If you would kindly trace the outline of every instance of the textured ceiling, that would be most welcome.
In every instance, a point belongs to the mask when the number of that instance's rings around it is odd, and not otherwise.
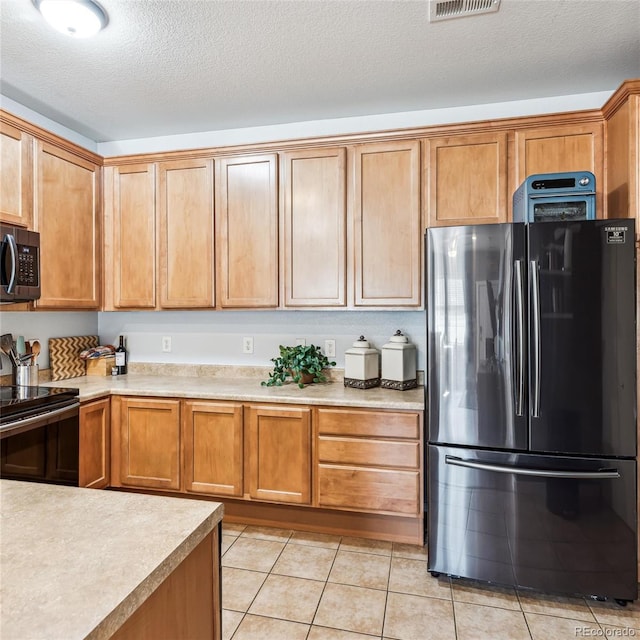
[[[108,27],[92,40],[71,39],[48,28],[30,0],[0,0],[0,93],[98,142],[342,117],[410,111],[614,90],[624,79],[640,77],[640,0],[502,0],[499,12],[432,23],[428,22],[428,0],[100,0],[110,19]]]

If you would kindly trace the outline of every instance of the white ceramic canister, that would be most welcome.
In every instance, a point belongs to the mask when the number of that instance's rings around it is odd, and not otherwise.
[[[345,351],[345,363],[344,386],[362,389],[369,389],[380,385],[380,378],[379,351],[371,346],[364,336],[360,336],[359,340],[353,343],[352,347]]]
[[[415,388],[417,384],[416,357],[416,347],[408,341],[407,337],[402,334],[400,330],[397,330],[394,336],[391,337],[389,342],[382,347],[382,363],[381,386],[389,389],[404,390]]]

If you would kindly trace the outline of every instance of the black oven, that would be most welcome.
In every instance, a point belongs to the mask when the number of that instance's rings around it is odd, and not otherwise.
[[[18,386],[0,387],[0,478],[78,486],[79,480],[79,408],[78,389]]]

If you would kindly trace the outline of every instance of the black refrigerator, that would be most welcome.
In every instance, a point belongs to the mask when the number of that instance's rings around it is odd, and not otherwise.
[[[427,485],[428,570],[434,575],[445,574],[527,589],[629,601],[637,598],[636,369],[634,220],[602,220],[444,227],[427,229],[427,406],[428,410]]]

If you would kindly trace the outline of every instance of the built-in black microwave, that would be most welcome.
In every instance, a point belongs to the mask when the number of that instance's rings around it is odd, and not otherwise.
[[[40,275],[40,237],[39,233],[16,227],[4,225],[0,225],[0,302],[5,303],[25,302],[39,299],[41,294]]]

